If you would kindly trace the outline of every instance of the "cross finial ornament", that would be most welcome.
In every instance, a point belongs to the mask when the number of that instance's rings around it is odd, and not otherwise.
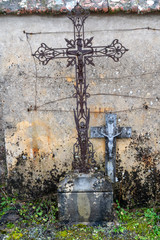
[[[73,168],[78,170],[81,172],[88,172],[90,168],[90,164],[94,163],[94,153],[92,144],[89,140],[88,133],[89,128],[90,112],[89,108],[87,106],[87,99],[90,95],[87,92],[88,85],[86,83],[86,65],[90,65],[94,66],[93,59],[95,57],[100,57],[107,56],[111,58],[116,62],[120,61],[119,60],[127,50],[116,38],[110,45],[104,46],[92,46],[93,37],[89,38],[85,38],[84,31],[84,24],[86,19],[89,15],[89,11],[83,9],[78,2],[71,12],[68,13],[68,18],[72,21],[74,29],[74,35],[72,40],[65,39],[67,47],[65,48],[52,48],[48,47],[44,42],[33,55],[44,65],[48,64],[49,61],[56,58],[67,58],[67,67],[71,66],[75,66],[76,74],[75,78],[76,78],[75,92],[74,96],[76,99],[77,106],[74,112],[76,127],[78,136],[77,137],[77,141],[74,145],[73,149],[74,155]]]

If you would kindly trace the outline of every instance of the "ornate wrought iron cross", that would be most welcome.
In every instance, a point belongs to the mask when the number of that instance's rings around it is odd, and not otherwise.
[[[74,97],[76,98],[77,106],[74,112],[76,127],[78,135],[76,143],[74,144],[73,151],[74,155],[73,168],[78,170],[81,172],[88,172],[91,164],[94,162],[94,155],[93,146],[89,139],[88,135],[90,115],[90,111],[87,105],[87,98],[90,96],[87,92],[88,85],[86,83],[86,65],[90,65],[95,66],[93,62],[93,57],[98,57],[107,56],[111,58],[117,63],[121,57],[127,50],[116,38],[110,45],[106,46],[92,46],[93,37],[89,38],[85,38],[84,33],[84,24],[86,19],[89,15],[89,12],[85,10],[77,2],[77,4],[72,11],[68,13],[68,18],[73,22],[74,28],[74,36],[72,40],[65,39],[67,48],[49,48],[44,42],[33,55],[45,66],[51,59],[60,58],[67,58],[68,63],[67,67],[71,66],[75,66],[76,78],[75,92]]]

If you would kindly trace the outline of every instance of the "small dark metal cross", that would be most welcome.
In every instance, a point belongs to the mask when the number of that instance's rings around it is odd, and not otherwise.
[[[78,134],[77,141],[74,145],[74,150],[73,148],[74,155],[73,168],[78,170],[81,172],[88,172],[91,164],[94,162],[94,153],[92,144],[89,140],[88,134],[90,114],[90,111],[87,106],[87,99],[90,95],[87,92],[88,85],[86,83],[86,65],[90,65],[94,66],[93,57],[98,57],[107,56],[111,58],[117,63],[121,57],[127,50],[116,38],[110,45],[106,46],[92,46],[93,37],[88,39],[84,37],[84,24],[86,19],[89,15],[89,12],[85,10],[77,3],[77,4],[72,11],[68,13],[68,18],[73,22],[74,28],[74,36],[72,40],[65,39],[67,48],[49,48],[44,42],[33,55],[45,66],[51,59],[62,58],[67,58],[68,63],[67,67],[71,66],[75,66],[76,78],[75,92],[74,97],[76,98],[77,106],[75,111],[74,109],[74,114],[77,132]]]
[[[117,115],[115,114],[106,114],[106,125],[101,127],[91,127],[91,138],[105,138],[106,149],[105,152],[105,171],[106,175],[108,175],[112,182],[115,182],[115,174],[116,166],[115,168],[116,156],[116,138],[130,138],[132,132],[130,127],[116,127],[117,117]]]

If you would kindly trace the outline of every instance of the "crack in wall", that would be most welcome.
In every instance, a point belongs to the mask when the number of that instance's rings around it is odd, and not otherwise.
[[[29,34],[25,33],[25,31],[23,32],[26,34],[26,38],[29,46],[30,47],[31,55],[33,58],[35,69],[35,103],[34,110],[38,109],[37,108],[37,93],[38,95],[37,88],[37,81],[38,83],[37,74],[37,70],[36,61],[34,57],[33,56],[33,52],[31,44],[29,40],[28,35]]]
[[[123,29],[122,28],[120,29],[121,28],[117,29],[110,29],[102,30],[104,29],[100,30],[94,30],[86,31],[88,30],[84,31],[87,33],[102,32],[115,32],[120,31],[118,32],[133,31],[138,31],[142,30],[155,31],[160,31],[160,28],[154,28],[147,26],[149,27],[143,27]],[[71,31],[67,31],[59,32],[61,31],[51,32],[27,32],[23,31],[28,35],[32,35],[43,34],[57,34],[62,33],[62,34],[66,33],[66,34],[70,33],[74,33]]]

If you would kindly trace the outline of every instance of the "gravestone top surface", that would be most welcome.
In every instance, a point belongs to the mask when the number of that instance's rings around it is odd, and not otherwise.
[[[112,185],[110,181],[107,176],[104,175],[104,173],[100,173],[92,174],[94,173],[82,174],[77,174],[77,175],[74,173],[67,176],[59,183],[58,192],[64,193],[77,192],[112,192]]]

